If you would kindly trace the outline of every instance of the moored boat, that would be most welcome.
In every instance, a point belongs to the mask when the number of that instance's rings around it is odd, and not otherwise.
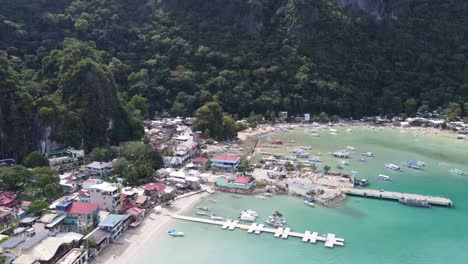
[[[391,177],[386,175],[380,174],[376,177],[379,179],[385,181],[391,181]]]
[[[211,216],[210,214],[210,219],[220,221],[222,221],[224,218],[220,216],[217,216],[213,214]]]
[[[197,207],[198,210],[203,211],[210,211],[210,208],[208,207]]]
[[[179,232],[175,229],[172,229],[168,231],[168,234],[171,236],[177,237],[181,237],[185,235],[184,234],[183,232]]]
[[[204,216],[208,216],[208,213],[204,211],[198,211],[197,210],[196,215]]]
[[[371,152],[363,152],[362,155],[368,157],[375,157],[375,155]]]
[[[426,200],[422,200],[406,198],[400,198],[398,201],[403,204],[411,206],[418,207],[430,208],[431,206]]]
[[[451,169],[449,172],[455,175],[464,175],[465,173],[463,170],[459,169]]]
[[[402,162],[403,166],[407,166],[406,167],[418,170],[423,170],[423,166],[414,161],[410,160],[409,160]]]
[[[312,207],[315,206],[313,205],[315,204],[310,201],[305,199],[303,202],[305,203],[303,204],[305,204]]]
[[[366,179],[362,179],[357,183],[361,186],[367,186],[368,184],[368,180]]]
[[[398,166],[394,164],[385,164],[385,168],[396,171],[401,171],[401,168]]]
[[[256,198],[264,200],[265,198],[266,200],[266,197],[262,195],[259,195],[255,196]]]
[[[242,196],[238,195],[230,195],[234,198],[242,198]]]

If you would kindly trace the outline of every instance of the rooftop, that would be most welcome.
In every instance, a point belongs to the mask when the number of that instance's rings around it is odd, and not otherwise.
[[[101,162],[93,161],[93,162],[87,165],[86,164],[86,168],[99,169],[103,169],[108,168],[113,166],[113,163],[111,162]]]
[[[123,215],[109,214],[104,220],[99,223],[99,227],[113,227],[123,220],[125,217],[125,215]]]
[[[216,155],[214,156],[213,156],[212,160],[231,161],[236,161],[240,159],[240,157],[236,155]]]
[[[252,180],[252,178],[243,176],[241,176],[237,177],[234,181],[234,183],[245,184],[247,184],[251,182]]]
[[[155,183],[149,183],[145,185],[144,188],[147,191],[151,191],[155,190],[159,192],[161,192],[167,187],[163,184]]]
[[[77,202],[73,202],[71,206],[68,208],[67,213],[74,214],[89,214],[94,211],[98,209],[99,206],[97,204],[89,203]]]
[[[195,159],[194,158],[193,163],[196,163],[203,164],[209,161],[208,160],[207,158],[199,157]]]

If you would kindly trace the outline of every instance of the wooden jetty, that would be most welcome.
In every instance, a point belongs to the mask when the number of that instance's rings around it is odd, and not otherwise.
[[[316,232],[305,231],[304,233],[292,232],[291,228],[285,228],[281,227],[277,228],[270,228],[266,227],[262,224],[253,223],[250,225],[244,224],[240,224],[238,220],[232,220],[220,221],[208,219],[193,217],[178,215],[172,215],[171,218],[182,220],[195,222],[216,225],[220,226],[226,230],[233,230],[237,228],[243,230],[247,230],[247,233],[253,233],[258,235],[262,232],[274,234],[275,237],[280,238],[286,239],[289,237],[295,237],[299,238],[304,242],[316,243],[316,241],[323,241],[326,247],[333,248],[335,245],[344,246],[344,239],[335,237],[337,236],[331,233],[321,236]]]
[[[364,197],[384,199],[393,200],[397,201],[402,198],[415,199],[425,201],[433,205],[444,206],[450,207],[454,205],[451,200],[447,198],[441,197],[428,196],[416,194],[403,193],[399,192],[395,192],[379,190],[369,189],[347,188],[341,188],[342,192],[348,195],[360,196]]]

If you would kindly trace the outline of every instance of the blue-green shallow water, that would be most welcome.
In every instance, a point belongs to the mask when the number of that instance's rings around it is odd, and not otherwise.
[[[338,160],[330,157],[325,153],[341,149],[348,145],[358,148],[358,152],[352,156],[351,165],[345,171],[355,170],[370,181],[370,188],[391,190],[450,197],[455,204],[455,208],[433,207],[429,209],[407,207],[396,202],[352,197],[339,207],[331,209],[318,206],[311,208],[304,205],[300,199],[286,196],[278,196],[265,200],[260,200],[253,197],[246,196],[241,199],[232,198],[229,194],[219,193],[210,197],[219,201],[214,205],[205,201],[200,204],[211,207],[216,214],[230,218],[236,218],[241,209],[252,209],[258,212],[261,220],[277,209],[287,217],[287,226],[296,231],[312,230],[321,233],[335,233],[339,237],[345,238],[345,247],[324,248],[323,243],[307,244],[296,238],[279,239],[270,234],[253,235],[241,230],[226,231],[217,226],[177,221],[173,226],[187,235],[183,238],[173,238],[166,235],[154,238],[135,259],[135,263],[222,263],[226,264],[243,263],[275,264],[280,263],[322,263],[326,264],[349,263],[415,263],[468,263],[468,176],[455,176],[448,173],[450,168],[459,168],[468,172],[468,142],[457,141],[452,137],[423,135],[415,136],[413,132],[408,131],[403,133],[398,130],[373,130],[366,128],[355,128],[351,134],[341,130],[337,136],[330,135],[324,131],[319,139],[310,137],[301,129],[285,134],[279,134],[273,137],[286,140],[295,140],[298,145],[312,145],[311,154],[322,152],[325,163],[336,165]],[[390,162],[396,164],[405,159],[421,160],[427,162],[428,168],[422,172],[406,169],[404,173],[391,172],[384,169],[384,163]],[[372,151],[378,156],[365,163],[358,163],[362,151]],[[390,175],[394,180],[388,183],[376,180],[375,176],[380,173]],[[191,210],[187,215],[194,215],[195,210]],[[439,165],[440,161],[450,167]]]

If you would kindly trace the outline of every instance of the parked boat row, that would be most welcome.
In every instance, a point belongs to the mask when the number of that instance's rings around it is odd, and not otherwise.
[[[283,216],[280,212],[276,211],[276,212],[272,214],[272,215],[267,218],[266,223],[267,224],[274,227],[278,228],[279,227],[283,227],[286,222],[285,218]]]

